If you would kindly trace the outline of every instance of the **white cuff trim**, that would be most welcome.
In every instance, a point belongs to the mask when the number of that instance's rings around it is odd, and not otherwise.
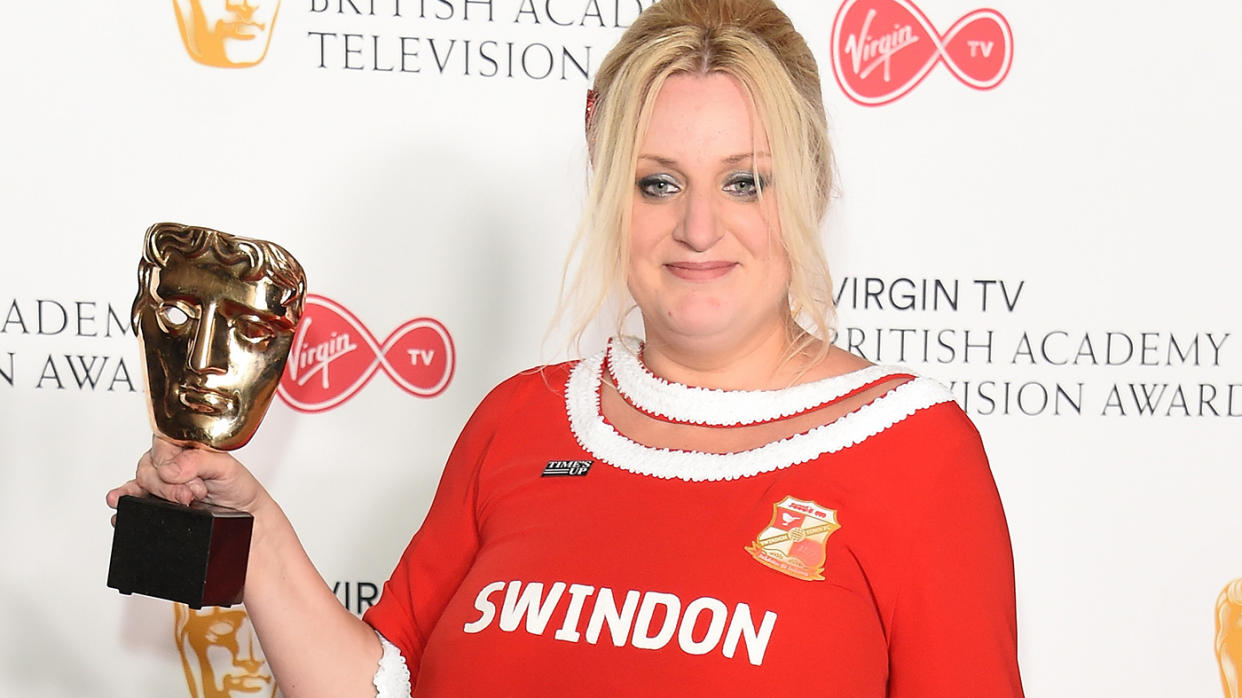
[[[383,650],[377,670],[373,678],[373,684],[377,691],[377,698],[410,698],[412,694],[409,669],[398,648],[386,639],[383,635],[376,631],[376,635],[380,639]]]
[[[600,412],[600,383],[605,355],[601,352],[575,365],[566,387],[566,404],[571,430],[579,444],[590,453],[610,465],[636,474],[689,481],[713,481],[737,479],[786,468],[853,446],[885,430],[921,410],[953,400],[952,393],[933,380],[920,376],[900,385],[855,411],[829,423],[799,434],[746,451],[720,454],[649,447],[627,439],[606,422]]]

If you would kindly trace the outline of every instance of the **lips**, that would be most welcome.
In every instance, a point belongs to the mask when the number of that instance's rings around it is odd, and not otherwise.
[[[227,413],[234,409],[237,400],[219,391],[183,384],[177,390],[178,401],[184,406],[196,413],[217,415]]]
[[[665,268],[676,277],[688,281],[700,282],[714,280],[722,277],[729,273],[737,265],[735,262],[719,261],[691,262],[686,261],[682,262],[674,262],[665,264]]]
[[[227,691],[237,691],[250,693],[262,690],[270,683],[272,677],[256,674],[248,674],[240,676],[230,675],[223,676],[223,688]]]
[[[265,24],[243,20],[238,21],[220,22],[217,29],[230,38],[244,40],[250,40],[258,37],[265,28]]]

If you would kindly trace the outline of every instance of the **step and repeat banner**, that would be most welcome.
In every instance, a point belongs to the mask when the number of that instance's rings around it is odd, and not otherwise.
[[[604,54],[650,0],[181,0],[137,3],[19,3],[5,9],[0,73],[5,95],[0,140],[0,594],[0,693],[12,696],[270,696],[277,690],[243,608],[193,610],[105,587],[112,532],[103,493],[127,478],[150,441],[137,341],[128,323],[144,229],[166,219],[281,242],[306,266],[312,296],[278,396],[255,440],[238,453],[282,503],[339,601],[356,614],[367,609],[427,507],[454,436],[487,389],[519,369],[569,356],[563,328],[552,327],[562,266],[584,194],[584,94]],[[983,434],[1010,523],[1016,566],[1022,668],[1029,696],[1236,696],[1242,643],[1242,355],[1239,194],[1242,189],[1242,6],[1230,0],[1171,2],[902,0],[782,0],[819,59],[840,174],[839,193],[825,231],[839,304],[839,345],[877,362],[906,364],[947,384]]]

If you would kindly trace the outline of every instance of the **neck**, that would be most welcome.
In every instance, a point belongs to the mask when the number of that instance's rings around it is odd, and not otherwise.
[[[643,350],[643,362],[652,373],[665,380],[691,386],[727,390],[760,390],[787,387],[808,371],[810,359],[805,350],[791,355],[794,334],[789,325],[776,324],[767,331],[740,339],[720,337],[671,337],[647,334]]]

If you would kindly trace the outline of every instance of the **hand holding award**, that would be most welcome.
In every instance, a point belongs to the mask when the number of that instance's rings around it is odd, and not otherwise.
[[[241,600],[253,518],[231,507],[246,508],[247,491],[261,488],[234,459],[210,456],[202,451],[230,451],[246,444],[258,428],[281,377],[305,297],[305,275],[299,263],[282,247],[266,241],[237,237],[205,228],[160,222],[147,231],[131,321],[142,345],[151,421],[156,434],[152,448],[139,463],[139,478],[120,489],[108,585],[125,593],[137,593],[184,602],[192,607],[235,604]],[[145,468],[152,470],[147,479],[160,487],[139,486]],[[132,495],[145,490],[164,497]]]

